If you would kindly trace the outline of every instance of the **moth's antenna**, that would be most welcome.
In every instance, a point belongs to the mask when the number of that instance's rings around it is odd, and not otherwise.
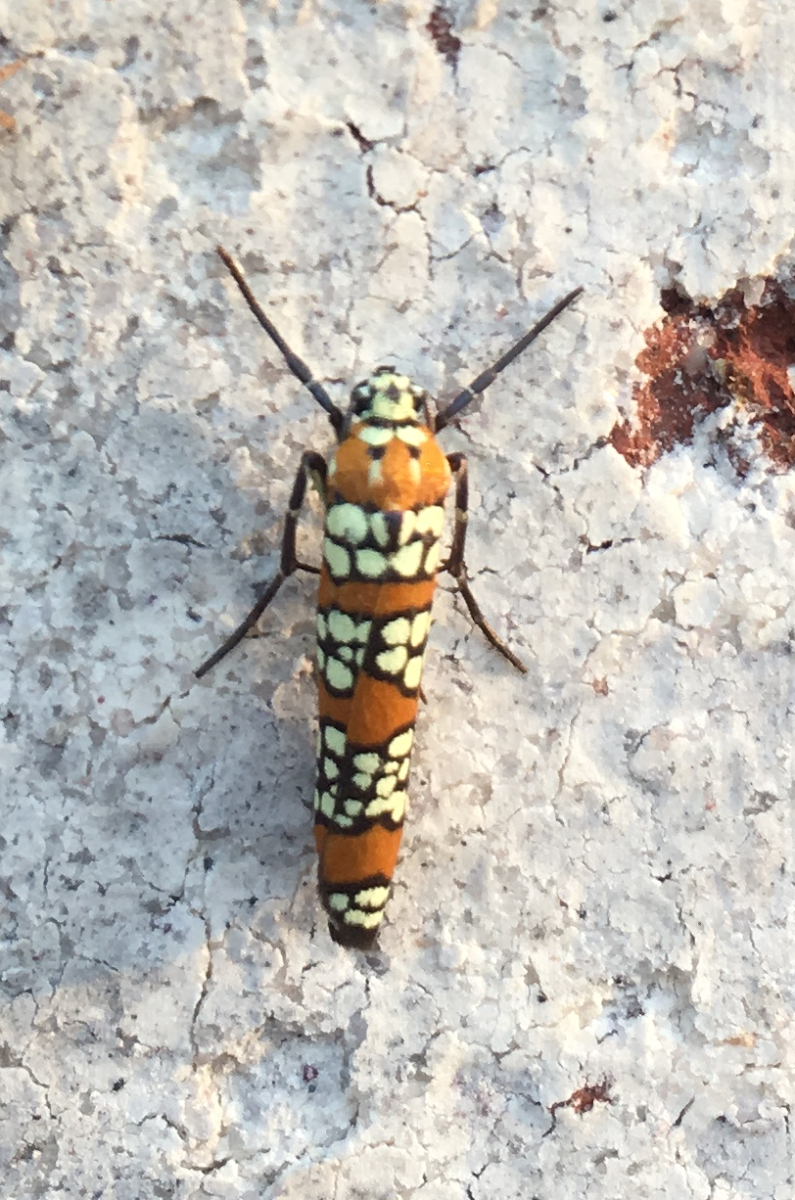
[[[325,390],[313,377],[308,367],[288,346],[257,301],[242,272],[232,257],[222,246],[217,246],[217,252],[234,279],[250,309],[259,323],[280,351],[289,370],[306,387],[328,416],[339,440],[344,422],[344,414],[333,402]]]
[[[576,288],[555,304],[537,324],[531,329],[510,349],[490,367],[482,373],[449,404],[436,418],[434,427],[437,432],[446,426],[462,412],[476,396],[483,392],[511,362],[515,360],[552,322],[565,309],[583,292],[583,286]]]

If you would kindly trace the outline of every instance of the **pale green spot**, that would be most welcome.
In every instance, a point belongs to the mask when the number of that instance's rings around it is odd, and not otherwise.
[[[328,898],[328,904],[329,908],[336,912],[343,912],[348,908],[350,901],[350,897],[344,893],[331,893]]]
[[[344,828],[350,828],[353,824],[353,820],[349,817],[339,814],[338,814],[334,817],[334,821],[337,826]]]
[[[380,756],[374,752],[365,752],[354,755],[353,762],[357,770],[374,774],[380,764]]]
[[[326,817],[331,818],[334,812],[334,796],[329,792],[324,792],[321,797],[320,810]]]
[[[347,643],[355,639],[356,631],[356,624],[351,617],[333,608],[329,613],[328,620],[328,627],[330,636],[336,643]]]
[[[362,802],[358,800],[346,800],[344,803],[345,812],[351,817],[355,817],[361,814],[364,806]]]
[[[386,445],[394,436],[392,429],[388,428],[370,426],[365,423],[358,430],[356,436],[362,441],[368,445],[377,447]]]
[[[336,646],[336,652],[341,661],[350,662],[354,659],[354,653],[351,647],[346,645]]]
[[[408,657],[408,652],[405,646],[401,645],[377,655],[376,662],[378,668],[386,674],[397,675],[402,672],[406,664]]]
[[[352,782],[356,787],[362,791],[367,791],[372,784],[372,775],[368,773],[358,772],[353,775]]]
[[[325,758],[324,761],[324,773],[327,779],[333,780],[339,777],[339,768],[337,764],[333,759]]]
[[[329,534],[337,540],[357,544],[364,542],[368,532],[368,520],[367,515],[360,506],[348,503],[341,503],[331,507],[328,511],[326,519],[326,528]]]
[[[353,673],[345,664],[334,658],[329,658],[326,665],[325,677],[330,686],[334,689],[341,692],[347,691],[351,688],[353,681]]]
[[[346,578],[350,572],[350,556],[345,548],[337,545],[328,538],[324,539],[324,558],[334,578]]]
[[[318,613],[316,623],[317,633],[319,640],[324,640],[327,633],[327,625],[325,615],[322,613]]]
[[[321,672],[323,672],[325,666],[326,660],[326,656],[323,650],[318,647],[316,653],[318,667]]]
[[[388,565],[385,556],[376,550],[368,549],[356,550],[356,566],[359,573],[369,579],[377,579],[384,575]]]
[[[324,733],[324,738],[326,746],[339,758],[344,754],[346,746],[346,740],[345,733],[341,730],[333,726],[326,726]]]
[[[383,512],[378,511],[370,514],[370,527],[373,535],[377,543],[382,546],[386,546],[390,538],[390,534],[385,515]]]

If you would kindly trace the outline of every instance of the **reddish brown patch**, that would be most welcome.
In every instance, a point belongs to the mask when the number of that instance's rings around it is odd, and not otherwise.
[[[554,1118],[557,1110],[568,1107],[580,1115],[591,1111],[596,1102],[613,1103],[609,1091],[609,1084],[606,1079],[594,1085],[587,1085],[573,1093],[567,1100],[554,1103],[549,1109]]]
[[[759,304],[747,305],[743,291],[736,287],[725,294],[714,307],[698,305],[671,288],[660,296],[668,316],[645,333],[646,346],[635,362],[648,378],[633,389],[637,414],[634,421],[617,422],[611,433],[610,441],[632,466],[647,466],[678,444],[691,442],[696,422],[705,415],[730,405],[746,412],[758,430],[763,453],[780,469],[795,465],[795,398],[786,369],[795,363],[795,300],[777,280],[765,279]],[[728,452],[738,474],[744,474],[750,465],[729,435]]]
[[[456,67],[462,43],[453,31],[453,26],[450,11],[443,5],[437,5],[433,10],[425,27],[432,39],[438,51],[452,67]]]

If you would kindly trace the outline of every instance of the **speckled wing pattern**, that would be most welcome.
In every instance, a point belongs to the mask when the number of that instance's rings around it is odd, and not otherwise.
[[[381,368],[352,394],[357,416],[329,465],[326,487],[326,522],[318,606],[318,676],[319,698],[318,773],[315,800],[315,836],[319,860],[319,888],[333,938],[341,944],[366,948],[374,942],[389,894],[406,810],[409,763],[444,520],[443,502],[450,485],[450,467],[428,428],[418,419],[423,393],[389,368]]]

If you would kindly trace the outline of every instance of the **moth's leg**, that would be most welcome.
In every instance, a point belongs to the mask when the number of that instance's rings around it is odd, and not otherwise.
[[[472,592],[468,582],[465,559],[465,546],[468,515],[468,472],[466,456],[462,453],[452,453],[447,459],[455,480],[455,522],[450,555],[443,567],[451,574],[466,605],[472,620],[492,646],[502,654],[520,673],[527,673],[527,667],[505,644],[487,622]]]
[[[327,467],[323,457],[313,452],[305,452],[302,456],[285,517],[279,569],[247,616],[218,650],[203,663],[195,673],[197,678],[203,677],[239,643],[256,623],[276,595],[284,581],[297,570],[319,573],[318,568],[300,562],[296,555],[296,529],[298,517],[305,498],[307,485],[310,480],[317,486],[325,503],[325,486]]]

